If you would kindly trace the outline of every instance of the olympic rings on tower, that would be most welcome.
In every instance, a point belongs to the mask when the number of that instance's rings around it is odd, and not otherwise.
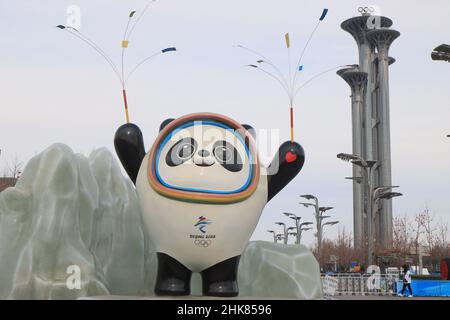
[[[362,14],[373,13],[375,9],[372,7],[359,7],[358,10],[358,12]]]

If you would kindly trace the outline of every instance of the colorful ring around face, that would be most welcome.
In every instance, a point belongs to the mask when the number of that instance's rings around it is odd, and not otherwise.
[[[260,171],[259,159],[256,150],[256,145],[254,140],[250,133],[240,124],[233,120],[225,116],[211,113],[197,113],[187,115],[170,122],[159,134],[150,152],[147,170],[148,180],[152,188],[158,193],[163,196],[177,200],[188,202],[219,204],[225,204],[243,201],[252,195],[256,189],[259,183]],[[236,130],[236,134],[240,135],[246,143],[254,163],[251,164],[253,175],[246,188],[239,192],[227,194],[223,194],[200,192],[180,190],[167,187],[160,182],[156,174],[156,158],[159,147],[166,137],[175,129],[186,123],[200,120],[204,121],[209,120],[220,122]]]

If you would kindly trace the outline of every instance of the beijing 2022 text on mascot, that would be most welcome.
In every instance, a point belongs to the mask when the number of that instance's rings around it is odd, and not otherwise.
[[[299,173],[305,161],[304,149],[297,143],[289,141],[282,144],[269,167],[265,168],[259,161],[253,129],[248,125],[243,125],[225,116],[211,113],[198,113],[166,120],[160,125],[160,132],[150,151],[146,153],[141,130],[133,123],[124,124],[116,131],[114,144],[119,158],[130,178],[135,184],[141,207],[145,226],[156,249],[158,261],[158,269],[155,290],[156,295],[190,295],[191,272],[201,272],[204,295],[211,296],[229,297],[238,295],[237,273],[239,260],[256,226],[265,205]]]

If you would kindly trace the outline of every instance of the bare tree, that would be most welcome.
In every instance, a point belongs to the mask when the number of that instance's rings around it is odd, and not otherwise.
[[[393,240],[393,249],[398,252],[404,255],[408,253],[410,245],[411,234],[410,221],[406,214],[401,217],[394,217]]]
[[[337,257],[340,265],[343,266],[349,266],[351,262],[354,255],[352,245],[352,235],[346,232],[345,226],[339,230],[337,238],[333,243],[333,249],[330,256],[333,255]]]
[[[437,234],[438,232],[437,238],[437,242],[440,246],[445,247],[449,246],[448,245],[448,236],[447,238],[448,232],[448,223],[443,221],[441,217],[437,225]]]
[[[330,263],[332,264],[335,261],[330,261],[332,256],[336,256],[338,258],[337,263],[339,271],[347,271],[350,266],[352,261],[357,261],[361,264],[365,264],[365,257],[364,250],[358,250],[353,247],[353,238],[351,233],[347,233],[345,226],[343,229],[339,230],[337,238],[332,240],[328,239],[323,239],[321,250],[321,256],[318,258],[316,250],[314,253],[319,261],[320,265],[323,267]]]
[[[432,257],[435,262],[439,261],[443,258],[449,256],[449,251],[448,228],[448,223],[443,221],[442,217],[438,222],[436,227],[437,229],[434,249],[433,247]]]
[[[435,241],[435,234],[437,230],[437,226],[433,224],[434,219],[434,215],[432,214],[428,208],[427,207],[423,213],[423,224],[425,239],[425,243],[427,247],[430,254],[433,252],[434,245]]]
[[[418,213],[414,216],[409,216],[405,214],[394,218],[393,238],[393,247],[388,249],[380,248],[377,252],[379,258],[379,263],[384,263],[386,267],[391,266],[401,267],[405,262],[409,258],[415,257],[415,265],[418,265],[419,254],[422,246],[426,246],[430,252],[430,259],[428,259],[428,267],[434,268],[440,264],[438,262],[449,255],[448,238],[448,225],[442,218],[437,222],[431,210],[426,207],[423,211]],[[366,248],[354,248],[352,244],[352,235],[344,228],[339,230],[337,237],[333,239],[324,239],[321,251],[321,257],[317,257],[317,252],[314,252],[320,264],[324,268],[333,264],[331,256],[337,256],[339,272],[348,270],[352,261],[358,261],[362,267],[366,265]]]
[[[23,165],[21,161],[19,161],[17,156],[15,156],[14,160],[10,163],[8,164],[4,174],[5,177],[9,177],[17,179],[19,178],[22,172],[22,165]]]
[[[425,226],[426,216],[426,211],[424,211],[416,214],[414,218],[413,225],[412,223],[410,227],[413,235],[412,239],[412,245],[415,250],[414,249],[414,254],[416,254],[416,261],[415,265],[418,265],[420,247],[422,244],[422,236],[424,235],[425,231],[424,224]]]

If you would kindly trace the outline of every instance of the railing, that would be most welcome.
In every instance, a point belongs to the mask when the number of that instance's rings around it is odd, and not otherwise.
[[[332,274],[322,275],[322,281],[324,296],[347,295],[393,295],[397,294],[397,281],[399,281],[399,276],[391,274],[342,274]]]

